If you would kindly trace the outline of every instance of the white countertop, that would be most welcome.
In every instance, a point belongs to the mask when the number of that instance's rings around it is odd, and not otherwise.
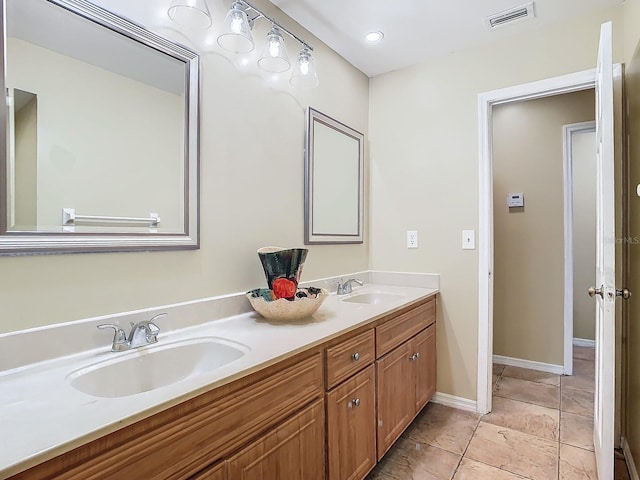
[[[333,293],[310,320],[297,323],[273,323],[252,312],[160,334],[158,344],[204,337],[219,337],[240,343],[248,348],[247,353],[239,359],[212,371],[191,376],[173,384],[138,394],[119,398],[101,398],[82,393],[69,385],[66,376],[79,368],[120,355],[110,351],[110,346],[55,359],[0,373],[0,427],[3,437],[0,453],[0,479],[10,476],[200,394],[252,373],[347,332],[389,313],[437,293],[438,289],[389,285],[369,284],[364,287],[354,287],[354,293],[380,291],[399,294],[403,298],[382,304],[372,305],[345,302]]]

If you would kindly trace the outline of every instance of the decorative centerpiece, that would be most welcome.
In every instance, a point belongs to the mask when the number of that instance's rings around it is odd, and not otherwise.
[[[299,320],[310,316],[315,313],[325,299],[330,294],[327,290],[315,287],[297,288],[308,249],[296,248],[288,249],[270,246],[261,248],[257,251],[267,280],[268,288],[262,288],[249,291],[246,295],[252,306],[259,314],[268,319],[284,321]]]

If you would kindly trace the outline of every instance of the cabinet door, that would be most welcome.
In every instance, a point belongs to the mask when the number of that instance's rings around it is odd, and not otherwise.
[[[409,343],[409,352],[413,364],[415,379],[415,405],[414,409],[416,414],[422,409],[431,398],[435,392],[436,386],[436,340],[435,323],[415,337]]]
[[[361,480],[376,465],[376,454],[375,443],[376,431],[374,373],[374,368],[371,364],[367,369],[344,382],[326,395],[327,401],[327,435],[329,480]]]
[[[235,480],[291,480],[295,479],[314,480],[324,480],[325,475],[324,462],[325,458],[324,417],[323,401],[319,400],[256,441],[227,461],[228,469],[228,478]]]
[[[378,405],[377,446],[378,461],[379,461],[413,419],[414,415],[415,384],[413,374],[413,363],[409,357],[408,342],[400,346],[376,362],[377,393]]]

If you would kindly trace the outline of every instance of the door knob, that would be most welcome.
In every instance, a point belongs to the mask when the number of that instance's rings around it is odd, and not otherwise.
[[[631,293],[627,288],[624,288],[620,290],[616,289],[616,296],[621,296],[624,300],[629,299],[632,294]]]
[[[601,296],[602,299],[604,296],[604,289],[602,285],[600,288],[596,288],[592,286],[588,288],[588,294],[590,297],[594,297],[596,294]]]

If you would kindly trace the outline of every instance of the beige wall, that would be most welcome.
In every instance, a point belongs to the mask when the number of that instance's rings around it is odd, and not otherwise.
[[[370,97],[371,197],[372,232],[371,237],[371,266],[376,269],[437,272],[441,274],[441,296],[438,331],[438,391],[472,399],[476,399],[478,304],[478,251],[462,251],[461,246],[461,230],[478,228],[478,178],[477,95],[482,92],[595,67],[600,24],[608,19],[614,22],[614,60],[622,61],[622,8],[615,8],[531,33],[515,35],[507,40],[488,46],[447,55],[426,63],[373,78]],[[420,249],[406,250],[405,230],[419,230]]]
[[[640,470],[640,347],[640,266],[640,204],[640,198],[635,194],[636,187],[640,182],[640,0],[627,0],[625,4],[625,56],[628,62],[625,71],[625,88],[627,99],[627,122],[626,129],[628,138],[629,180],[630,191],[629,202],[629,263],[627,287],[635,294],[627,301],[628,313],[628,324],[625,332],[626,338],[626,370],[624,389],[626,394],[625,423],[623,433],[627,440],[636,465],[636,469]]]
[[[563,364],[564,297],[563,125],[593,120],[595,115],[594,90],[574,93],[522,102],[499,105],[493,108],[494,278],[494,354],[558,365]],[[506,200],[508,193],[524,193],[526,203],[523,208],[507,209]]]
[[[303,246],[303,157],[305,109],[310,105],[366,134],[368,130],[368,78],[316,39],[296,26],[267,0],[260,0],[255,3],[312,43],[321,82],[319,87],[310,91],[298,91],[288,86],[288,75],[279,83],[238,66],[213,46],[204,53],[202,59],[200,191],[201,195],[201,249],[196,251],[96,254],[18,257],[0,257],[0,333],[98,315],[166,304],[256,288],[266,283],[255,249],[265,245]],[[310,279],[367,269],[369,256],[368,243],[362,245],[312,246],[301,278]],[[158,18],[150,7],[148,18],[133,19],[154,26]],[[185,43],[187,39],[179,33],[165,28],[163,32]],[[224,18],[224,12],[215,10],[210,1],[210,7],[215,18]],[[298,53],[295,44],[287,40],[292,58]],[[267,35],[256,33],[256,40]]]
[[[596,199],[595,195],[596,177],[596,149],[595,132],[576,133],[572,136],[573,178],[573,306],[573,338],[595,340],[595,319],[594,302],[586,293],[590,286],[595,285],[596,255]]]

